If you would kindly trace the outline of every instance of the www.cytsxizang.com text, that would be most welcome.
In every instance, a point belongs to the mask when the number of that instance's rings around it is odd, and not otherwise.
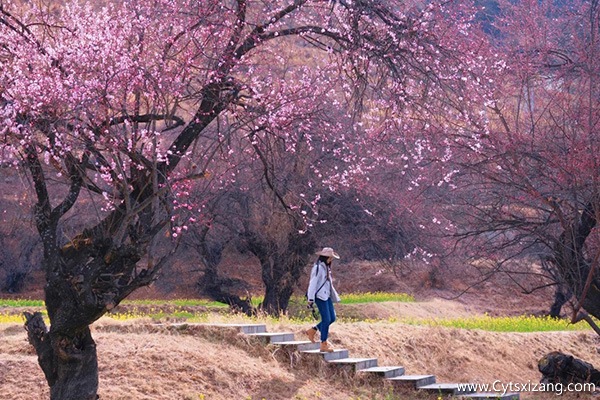
[[[557,395],[561,395],[568,392],[595,392],[596,388],[595,383],[571,383],[567,384],[557,383],[545,383],[526,381],[528,382],[504,382],[497,380],[490,384],[477,383],[459,384],[458,388],[460,391],[475,392],[493,392],[502,393],[503,396],[508,393],[529,392],[553,392]]]

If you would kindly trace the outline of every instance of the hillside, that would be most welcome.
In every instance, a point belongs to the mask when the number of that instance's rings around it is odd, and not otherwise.
[[[382,385],[380,380],[354,379],[308,356],[298,359],[233,331],[211,328],[198,328],[180,332],[156,327],[148,320],[120,322],[103,317],[94,327],[94,336],[97,341],[100,367],[100,399],[120,400],[183,399],[270,399],[359,399],[426,398],[409,391],[395,397],[386,397],[390,389]],[[538,382],[537,360],[551,350],[560,350],[600,366],[600,340],[590,332],[500,333],[433,327],[413,326],[395,322],[336,322],[332,328],[332,344],[349,349],[352,356],[377,357],[380,365],[403,365],[410,374],[428,373],[437,375],[438,382],[533,382]],[[47,389],[32,349],[28,346],[23,328],[15,324],[0,324],[0,399],[35,400],[47,398]],[[397,306],[390,304],[390,309],[403,312],[434,315],[436,310],[448,316],[461,315],[466,311],[454,302],[436,301]],[[276,322],[267,318],[268,330],[301,332],[306,327],[292,322]],[[556,398],[555,394],[535,395],[522,393],[522,399]],[[571,395],[562,398],[589,398],[589,393],[579,396]],[[213,315],[210,322],[222,322],[222,317]],[[374,308],[364,311],[378,317]]]

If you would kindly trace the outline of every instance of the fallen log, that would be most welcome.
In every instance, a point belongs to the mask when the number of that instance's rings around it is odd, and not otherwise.
[[[538,368],[542,375],[541,383],[548,384],[560,384],[567,385],[570,383],[593,383],[600,388],[600,370],[595,369],[592,365],[584,361],[563,353],[557,352],[550,352],[538,361]]]

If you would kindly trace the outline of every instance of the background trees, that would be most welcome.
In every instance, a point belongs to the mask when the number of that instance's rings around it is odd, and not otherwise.
[[[475,148],[456,143],[453,151],[463,159],[456,167],[460,171],[449,186],[453,191],[445,208],[446,214],[456,225],[456,234],[466,246],[460,249],[475,258],[487,257],[487,272],[504,272],[517,276],[520,272],[510,260],[526,258],[539,265],[538,274],[546,279],[531,279],[523,286],[526,291],[553,281],[561,286],[556,300],[573,293],[575,311],[581,306],[595,316],[599,316],[596,266],[598,258],[596,227],[598,216],[598,143],[598,99],[598,11],[598,2],[571,2],[564,4],[553,2],[522,1],[517,3],[500,2],[500,13],[494,21],[497,50],[507,62],[494,79],[496,91],[491,102],[487,103],[486,115],[489,119],[489,133],[481,137],[481,145]]]
[[[51,325],[48,331],[40,314],[28,315],[26,326],[51,389],[52,399],[95,399],[98,384],[96,350],[88,326],[135,290],[152,282],[172,249],[157,244],[165,229],[175,239],[188,229],[189,221],[178,215],[184,210],[201,210],[211,201],[187,202],[189,182],[219,176],[205,185],[207,195],[232,181],[231,172],[254,175],[256,165],[262,166],[255,182],[269,189],[235,201],[249,217],[256,215],[252,208],[262,204],[280,207],[258,220],[241,219],[246,244],[273,274],[266,281],[279,279],[275,270],[282,252],[293,250],[292,272],[302,263],[311,241],[302,242],[295,232],[308,231],[314,197],[296,189],[297,169],[306,169],[308,165],[286,163],[286,154],[323,145],[322,153],[343,163],[325,172],[320,164],[311,166],[315,179],[332,188],[347,186],[369,167],[385,161],[366,146],[371,138],[409,138],[416,127],[426,134],[447,134],[452,127],[427,122],[430,116],[465,121],[478,117],[467,112],[465,91],[480,89],[480,81],[471,78],[479,67],[477,54],[481,38],[469,31],[470,10],[464,7],[455,13],[434,3],[422,8],[401,2],[359,1],[352,3],[297,0],[287,2],[221,1],[137,1],[120,4],[73,4],[42,8],[31,5],[21,10],[8,4],[0,9],[0,87],[1,149],[3,161],[26,169],[35,198],[34,221],[42,242],[46,305]],[[324,66],[317,64],[277,78],[267,70],[288,55],[273,43],[296,47],[300,40],[326,53]],[[317,120],[303,108],[327,103],[345,111],[352,123]],[[270,226],[286,226],[295,238],[280,234],[272,238],[282,246],[272,247],[248,224],[263,221]],[[281,307],[288,289],[280,293],[267,291],[267,307]],[[67,223],[70,213],[84,215],[73,227]]]
[[[3,210],[0,219],[0,291],[6,293],[19,293],[23,290],[26,283],[31,274],[39,269],[41,254],[39,246],[39,239],[32,224],[32,219],[30,215],[23,215],[17,211],[30,205],[24,192],[18,189],[19,185],[15,176],[7,173],[5,179],[8,186],[14,185],[15,191],[8,193],[4,193],[2,197]]]

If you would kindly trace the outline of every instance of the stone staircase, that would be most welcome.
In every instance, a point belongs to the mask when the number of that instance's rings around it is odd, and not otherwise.
[[[284,347],[303,354],[321,357],[330,365],[339,366],[347,366],[356,374],[372,374],[380,377],[395,386],[412,388],[416,390],[429,392],[435,395],[439,395],[467,400],[473,399],[504,400],[520,400],[520,393],[508,393],[504,394],[497,392],[491,393],[475,392],[468,388],[468,384],[450,383],[437,383],[435,375],[406,375],[404,366],[379,366],[377,358],[359,358],[349,357],[348,349],[336,349],[331,353],[319,352],[319,343],[311,343],[310,341],[296,340],[293,332],[267,332],[266,325],[258,324],[208,324],[213,327],[234,328],[247,335],[258,339],[264,343]]]

